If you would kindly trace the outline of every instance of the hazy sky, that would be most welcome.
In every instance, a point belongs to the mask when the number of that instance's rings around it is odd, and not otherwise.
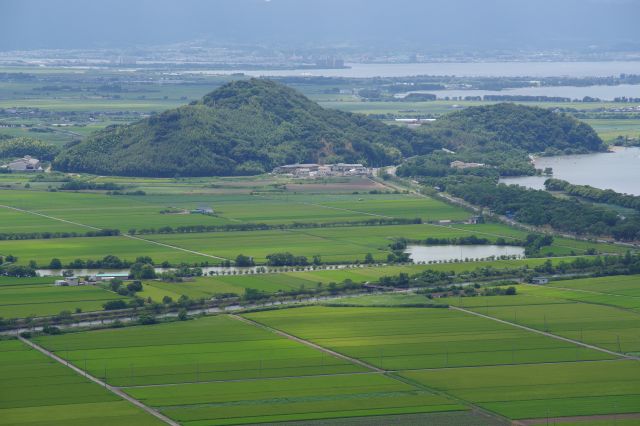
[[[640,46],[640,0],[207,0],[0,0],[0,50],[12,49],[137,46],[203,39],[259,44],[321,45],[383,43],[387,45],[406,43],[420,46],[482,48],[488,47],[533,48],[627,45]]]

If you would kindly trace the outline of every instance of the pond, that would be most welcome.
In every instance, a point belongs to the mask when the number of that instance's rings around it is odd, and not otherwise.
[[[535,166],[539,169],[552,168],[554,178],[568,181],[573,184],[588,185],[602,189],[611,189],[617,192],[640,196],[640,148],[617,148],[612,152],[591,154],[548,157],[540,157],[535,160]],[[543,176],[529,176],[500,179],[501,183],[518,185],[535,189],[544,189],[544,181],[548,178]]]
[[[434,246],[414,245],[409,245],[405,251],[415,263],[422,262],[444,261],[472,259],[485,259],[491,257],[512,256],[516,256],[520,257],[524,256],[524,248],[519,246],[478,245],[438,245]]]

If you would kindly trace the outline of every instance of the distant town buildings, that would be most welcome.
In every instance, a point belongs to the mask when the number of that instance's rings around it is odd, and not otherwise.
[[[43,169],[39,160],[27,155],[20,159],[15,160],[1,167],[8,169],[13,172],[42,172]]]
[[[371,169],[359,163],[342,163],[323,165],[312,163],[304,163],[300,164],[291,164],[278,167],[273,170],[273,174],[280,174],[303,178],[304,177],[312,177],[310,178],[337,176],[370,176],[372,173]]]
[[[333,57],[327,57],[316,60],[316,67],[320,68],[329,69],[338,69],[345,68],[344,60],[339,58]]]

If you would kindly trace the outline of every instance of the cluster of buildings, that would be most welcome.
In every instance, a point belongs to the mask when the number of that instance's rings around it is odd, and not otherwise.
[[[93,275],[85,277],[76,277],[78,276],[65,277],[54,282],[55,286],[78,286],[93,285],[98,282],[103,281],[108,281],[116,278],[124,280],[128,279],[129,274],[125,272],[112,272],[110,273],[100,273]]]
[[[272,173],[286,175],[294,177],[319,177],[342,176],[369,176],[372,174],[372,170],[358,163],[342,163],[323,165],[312,163],[307,163],[303,164],[294,164],[281,166],[274,169]]]
[[[32,157],[27,155],[22,158],[13,161],[1,167],[7,169],[12,172],[42,172],[43,170],[41,163],[38,159]]]

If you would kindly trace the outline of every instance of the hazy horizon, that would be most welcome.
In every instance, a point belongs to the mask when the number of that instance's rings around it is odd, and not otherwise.
[[[363,48],[374,45],[380,48],[399,46],[421,50],[529,50],[544,49],[577,51],[605,49],[640,50],[640,27],[636,22],[640,14],[640,0],[558,0],[552,1],[494,0],[483,2],[468,0],[442,1],[397,0],[393,1],[335,0],[191,0],[178,2],[166,0],[117,0],[106,2],[85,2],[77,0],[0,0],[0,50],[123,48],[150,46],[201,40],[206,43],[223,44],[239,43],[271,47],[300,48],[332,47],[337,48]]]

